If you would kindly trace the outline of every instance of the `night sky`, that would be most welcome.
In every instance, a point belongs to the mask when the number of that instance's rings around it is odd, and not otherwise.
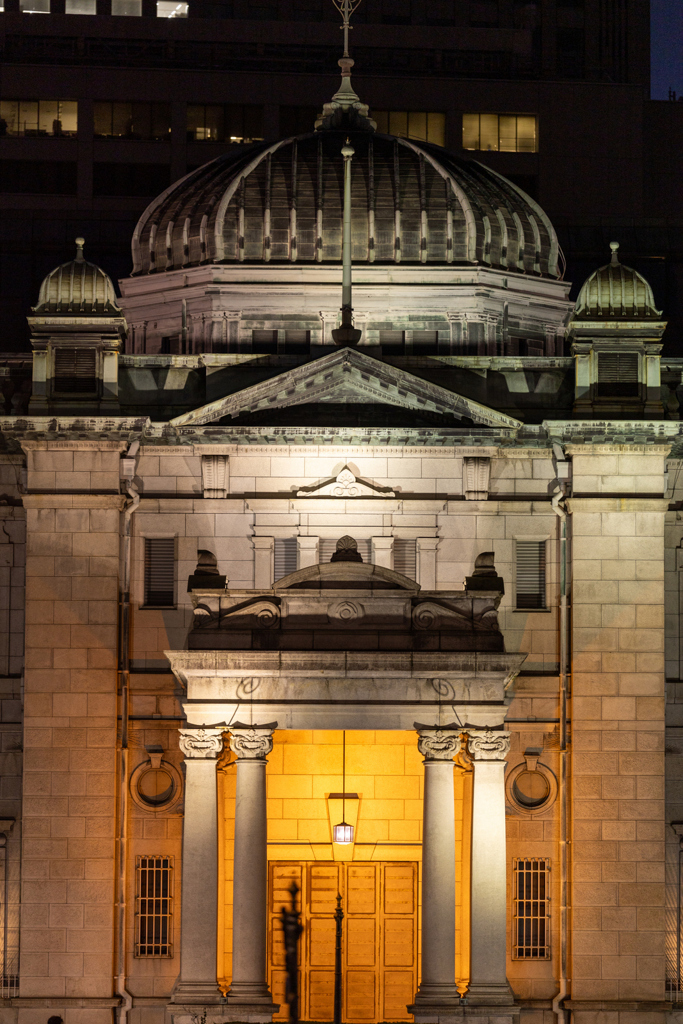
[[[669,88],[674,89],[679,97],[683,95],[683,5],[680,0],[651,0],[651,95],[653,99],[667,99]]]

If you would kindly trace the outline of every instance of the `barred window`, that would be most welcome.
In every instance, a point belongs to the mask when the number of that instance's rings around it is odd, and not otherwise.
[[[598,357],[598,379],[597,392],[599,397],[637,397],[639,393],[638,372],[638,355],[634,353],[600,353]]]
[[[175,538],[145,538],[144,575],[144,605],[155,607],[172,607],[175,603]]]
[[[54,353],[54,391],[63,394],[97,394],[96,353],[93,349],[69,348],[55,348]]]
[[[416,579],[417,573],[417,549],[416,540],[396,538],[393,544],[393,564],[394,570],[412,579]]]
[[[516,541],[516,608],[521,609],[540,609],[546,607],[546,541]]]
[[[274,580],[276,581],[287,575],[297,570],[297,538],[277,538],[274,542]]]
[[[550,861],[546,859],[515,859],[514,866],[513,899],[513,959],[550,959],[551,955],[550,947],[549,904]]]
[[[136,930],[135,957],[173,957],[172,937],[173,858],[164,856],[138,856],[136,874]]]

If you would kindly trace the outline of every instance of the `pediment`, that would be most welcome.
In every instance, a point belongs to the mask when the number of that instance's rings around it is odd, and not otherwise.
[[[309,487],[305,487],[297,491],[297,497],[342,497],[346,498],[359,497],[395,497],[395,492],[389,488],[379,487],[356,477],[346,465],[335,478]]]
[[[328,403],[382,404],[402,409],[460,418],[483,426],[514,428],[521,426],[520,421],[441,387],[396,367],[382,362],[357,350],[344,348],[217,400],[170,421],[173,426],[210,424],[226,418],[235,418],[245,413],[255,413],[295,406]]]

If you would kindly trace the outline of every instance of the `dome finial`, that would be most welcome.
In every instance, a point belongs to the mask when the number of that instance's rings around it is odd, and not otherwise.
[[[362,331],[353,327],[352,290],[351,231],[351,162],[355,152],[348,137],[341,150],[344,161],[344,196],[343,219],[342,256],[343,269],[342,278],[342,321],[340,327],[332,331],[333,341],[340,346],[356,345],[360,339]]]
[[[77,262],[84,262],[83,248],[85,244],[85,239],[80,236],[75,239],[76,249],[76,256],[75,258]]]
[[[619,247],[619,242],[613,241],[610,242],[611,258],[611,265],[619,265],[618,253]]]
[[[343,46],[343,54],[338,63],[341,69],[342,80],[339,88],[332,98],[332,102],[324,104],[322,113],[315,123],[316,130],[327,129],[352,128],[356,130],[376,131],[376,124],[369,116],[369,107],[362,103],[351,85],[351,68],[355,65],[349,54],[349,32],[352,28],[350,21],[352,15],[362,0],[333,0],[334,5],[342,16]]]

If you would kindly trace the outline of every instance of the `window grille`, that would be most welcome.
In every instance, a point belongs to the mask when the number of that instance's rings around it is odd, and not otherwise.
[[[379,330],[379,341],[381,348],[381,354],[384,356],[394,356],[403,355],[405,350],[404,332],[397,330]]]
[[[416,579],[417,575],[417,549],[416,540],[396,538],[393,544],[393,566],[395,571],[403,574],[412,579]]]
[[[550,937],[549,904],[550,861],[546,859],[515,859],[514,864],[513,914],[514,912],[513,959],[550,959]]]
[[[277,354],[277,330],[252,330],[252,351],[258,353]]]
[[[297,562],[298,550],[297,538],[279,538],[274,540],[274,580],[276,581],[287,575],[297,570]]]
[[[175,538],[145,538],[144,576],[144,602],[145,606],[164,607],[172,607],[175,603]]]
[[[599,397],[637,397],[639,393],[638,370],[638,355],[634,353],[603,353],[598,355],[598,380],[597,391]]]
[[[514,152],[538,152],[537,119],[535,115],[494,114],[463,114],[463,149],[470,150]]]
[[[517,541],[516,548],[516,608],[523,609],[546,608],[546,541]]]
[[[136,957],[173,957],[172,939],[173,861],[171,857],[159,856],[138,856],[136,875],[137,886],[136,897],[136,930],[135,953]]]
[[[54,391],[65,394],[95,394],[97,390],[96,361],[96,353],[93,349],[67,348],[57,348],[53,351],[55,355],[54,368]]]
[[[319,563],[323,563],[330,562],[332,557],[336,550],[337,538],[321,538],[319,541]],[[357,540],[357,549],[362,557],[364,563],[369,563],[372,561],[371,556],[371,543],[370,539],[365,539],[361,540]]]

